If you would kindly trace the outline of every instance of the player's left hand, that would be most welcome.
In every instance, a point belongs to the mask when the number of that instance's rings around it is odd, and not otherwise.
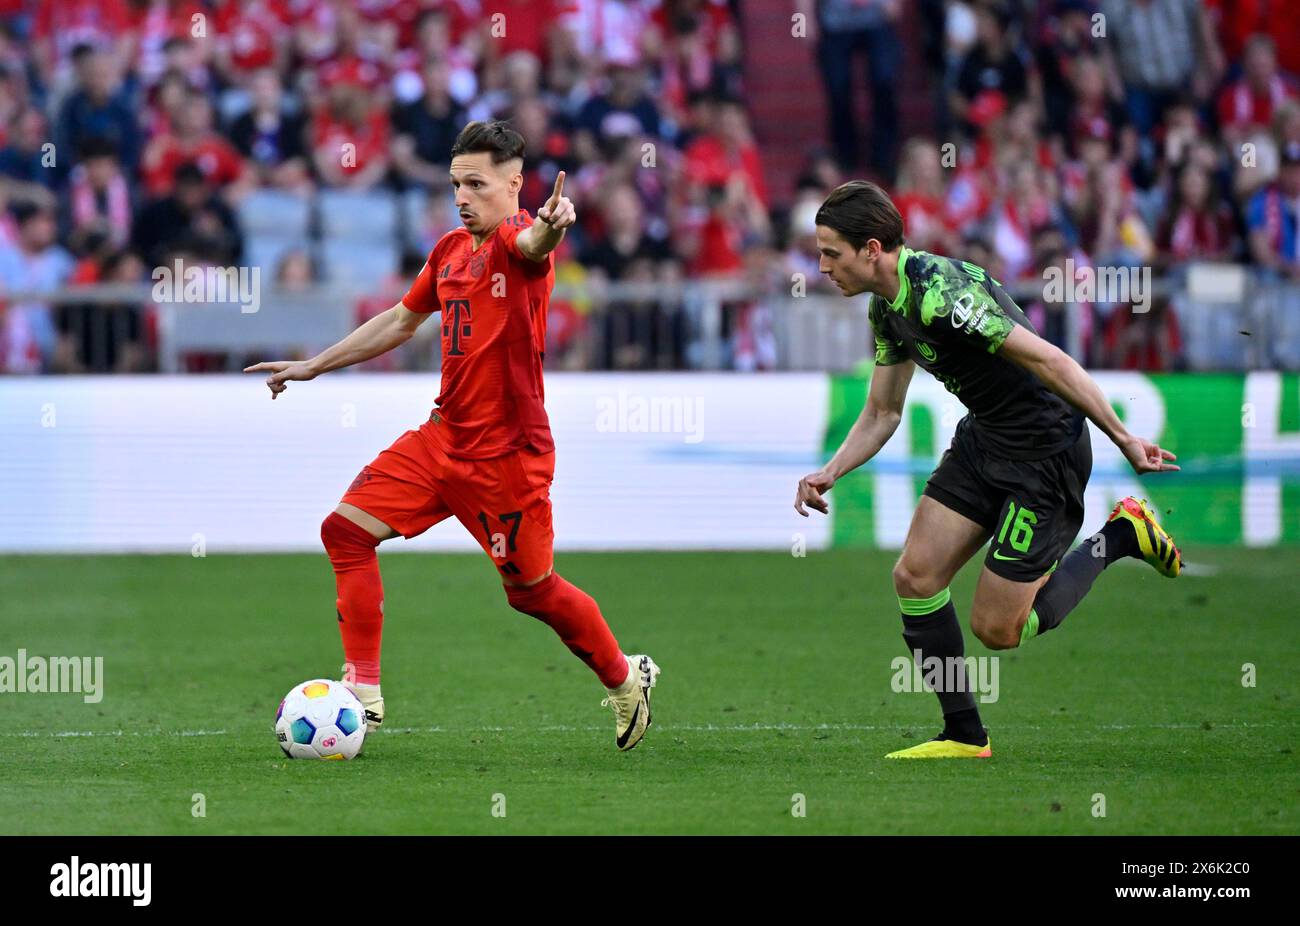
[[[562,230],[576,223],[576,212],[572,201],[563,195],[565,172],[560,170],[557,175],[553,191],[550,197],[544,205],[538,209],[537,214],[538,220],[555,229]]]
[[[1139,474],[1153,472],[1178,471],[1181,467],[1165,462],[1177,459],[1172,452],[1162,449],[1155,444],[1139,437],[1133,436],[1120,447],[1124,455],[1132,466],[1135,472]]]
[[[805,476],[798,485],[794,507],[799,514],[805,517],[809,516],[805,506],[827,515],[829,509],[827,501],[823,497],[824,493],[829,492],[835,483],[834,477],[824,471],[820,471]]]

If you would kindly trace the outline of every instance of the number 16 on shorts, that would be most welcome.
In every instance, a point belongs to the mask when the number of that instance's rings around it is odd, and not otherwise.
[[[1023,554],[1028,552],[1033,538],[1033,526],[1039,522],[1034,512],[1012,501],[1009,505],[997,536],[997,545],[1004,551],[1008,548]]]

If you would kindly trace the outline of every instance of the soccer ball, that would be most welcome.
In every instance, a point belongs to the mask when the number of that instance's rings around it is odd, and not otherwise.
[[[280,746],[289,758],[351,759],[360,751],[366,732],[363,707],[359,701],[341,682],[316,678],[296,686],[283,698],[276,715],[275,730]]]

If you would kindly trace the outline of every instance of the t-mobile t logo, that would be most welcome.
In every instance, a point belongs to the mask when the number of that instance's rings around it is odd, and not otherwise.
[[[444,305],[442,335],[446,343],[446,356],[465,356],[461,341],[471,336],[471,313],[468,299],[448,299]]]

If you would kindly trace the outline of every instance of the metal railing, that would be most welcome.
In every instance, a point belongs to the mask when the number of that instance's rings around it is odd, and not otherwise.
[[[873,343],[867,319],[868,300],[823,293],[792,296],[789,290],[760,289],[742,280],[688,281],[671,284],[632,282],[556,286],[551,305],[570,304],[569,316],[579,331],[548,346],[548,364],[575,369],[731,369],[740,366],[741,343],[758,343],[762,369],[848,371],[871,357]],[[91,317],[95,307],[153,307],[157,318],[157,369],[163,372],[185,371],[187,357],[202,354],[218,357],[217,367],[236,371],[249,357],[308,357],[345,336],[360,323],[357,304],[374,293],[331,286],[285,291],[267,285],[252,312],[235,302],[155,302],[149,284],[92,286],[3,294],[0,312],[71,304],[86,307],[79,317]],[[1152,298],[1170,300],[1182,332],[1184,364],[1191,370],[1300,369],[1300,286],[1233,266],[1186,268],[1154,281]],[[396,364],[404,369],[435,369],[438,363],[437,325],[426,325]],[[1088,357],[1077,312],[1066,304],[1064,347],[1075,357]],[[1042,297],[1041,286],[1008,285],[1007,290],[1023,307]],[[107,338],[127,337],[123,312],[115,312]],[[93,342],[83,330],[69,333]],[[1123,304],[1112,311],[1133,311]]]

